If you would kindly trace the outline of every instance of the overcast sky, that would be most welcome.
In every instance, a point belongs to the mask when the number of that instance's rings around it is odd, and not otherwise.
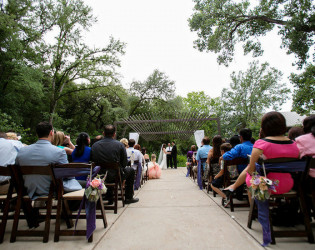
[[[121,57],[122,66],[118,71],[122,75],[121,82],[125,88],[134,80],[144,81],[156,68],[163,72],[176,82],[176,95],[186,96],[188,92],[197,91],[203,91],[212,97],[218,97],[224,87],[229,87],[230,81],[230,74],[234,71],[247,71],[249,61],[255,60],[250,56],[244,56],[242,51],[238,50],[234,60],[228,68],[217,63],[217,55],[213,53],[200,52],[193,48],[193,41],[197,38],[196,34],[190,31],[187,19],[192,15],[194,4],[192,0],[117,0],[113,1],[105,0],[85,0],[85,2],[93,8],[93,12],[98,20],[85,38],[90,46],[104,47],[108,42],[110,35],[126,43],[126,54]],[[271,67],[275,67],[284,73],[283,82],[290,86],[287,78],[291,72],[297,72],[296,67],[291,66],[295,59],[293,55],[287,56],[284,50],[280,49],[281,39],[275,32],[263,39],[264,56],[259,58],[260,62],[269,62]],[[291,100],[283,106],[282,111],[289,111],[291,107]]]

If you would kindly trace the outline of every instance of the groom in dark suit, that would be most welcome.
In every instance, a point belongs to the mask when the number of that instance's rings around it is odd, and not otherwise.
[[[175,144],[175,141],[172,141],[172,148],[171,155],[175,170],[176,168],[177,170],[177,148]]]

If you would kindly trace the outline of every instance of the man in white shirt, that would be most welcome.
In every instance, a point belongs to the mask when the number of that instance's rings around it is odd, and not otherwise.
[[[128,143],[129,147],[129,148],[126,149],[127,153],[127,157],[128,163],[128,165],[130,160],[130,164],[132,167],[135,163],[139,162],[142,163],[143,156],[141,152],[139,150],[135,149],[134,150],[135,141],[134,139],[130,139]]]
[[[171,156],[172,149],[171,145],[169,142],[167,148],[166,146],[167,156],[167,168],[171,167],[172,168],[173,168],[172,155]]]
[[[15,160],[19,149],[18,148],[14,146],[15,145],[9,141],[11,140],[7,140],[7,136],[5,132],[0,132],[0,166],[5,166],[13,164],[15,164]],[[0,194],[6,194],[9,186],[9,181],[10,177],[2,176],[0,176]]]

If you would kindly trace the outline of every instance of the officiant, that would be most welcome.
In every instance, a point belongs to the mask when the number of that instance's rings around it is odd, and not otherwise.
[[[167,168],[171,167],[172,168],[173,168],[172,155],[172,148],[170,143],[168,143],[168,145],[166,149],[167,153],[166,152],[167,158]]]

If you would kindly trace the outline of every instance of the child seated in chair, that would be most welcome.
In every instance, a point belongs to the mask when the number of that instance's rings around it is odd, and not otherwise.
[[[223,198],[226,199],[226,195],[219,189],[223,187],[224,178],[223,173],[224,175],[224,161],[222,155],[232,149],[232,145],[229,143],[224,143],[220,145],[221,156],[219,160],[219,163],[221,167],[221,169],[219,173],[214,177],[214,179],[211,184],[211,188]],[[231,180],[236,179],[238,175],[237,166],[235,165],[230,165],[232,166],[228,166],[228,170],[230,177]]]

